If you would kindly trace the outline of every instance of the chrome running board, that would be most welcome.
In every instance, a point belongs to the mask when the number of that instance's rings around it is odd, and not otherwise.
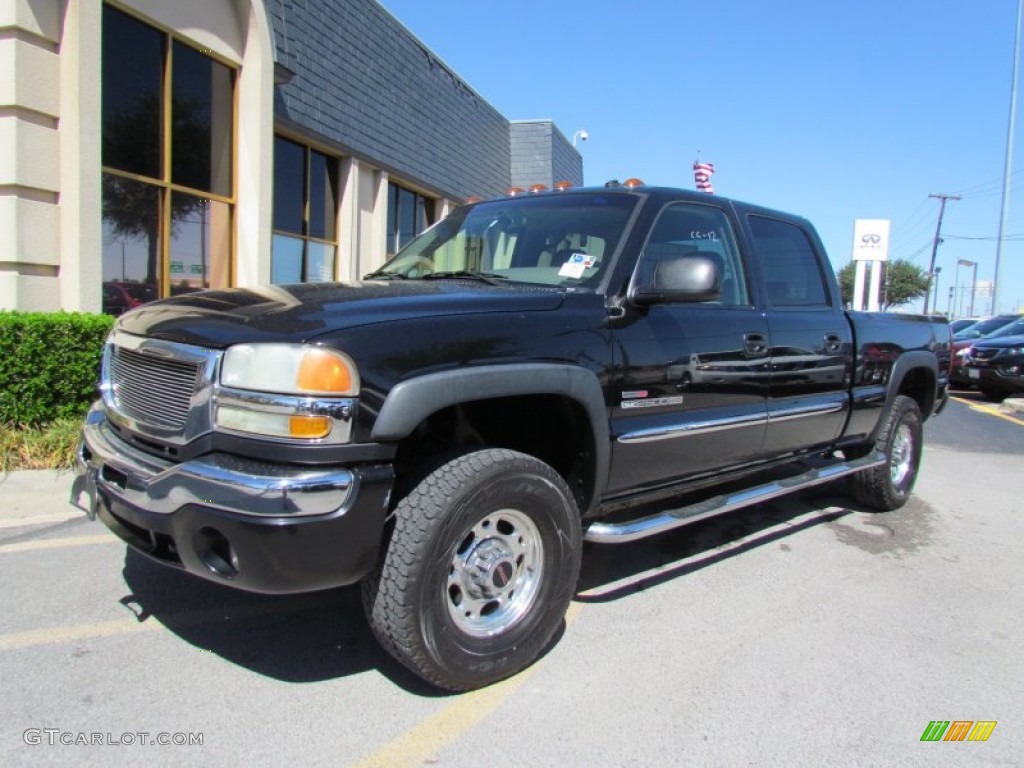
[[[584,541],[603,543],[624,543],[655,535],[714,516],[729,512],[822,484],[857,472],[886,464],[888,459],[884,453],[874,452],[862,458],[812,469],[796,476],[731,493],[717,496],[697,503],[638,519],[619,523],[595,522],[588,527],[584,535]]]

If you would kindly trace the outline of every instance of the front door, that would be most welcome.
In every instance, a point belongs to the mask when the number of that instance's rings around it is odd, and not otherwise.
[[[618,375],[611,408],[613,441],[610,495],[629,489],[653,489],[749,462],[761,456],[766,421],[769,339],[766,318],[751,305],[747,278],[728,211],[713,204],[672,203],[660,213],[634,273],[633,282],[646,280],[659,260],[697,255],[709,258],[718,265],[722,290],[718,300],[699,303],[665,303],[642,309],[631,307],[613,333]]]

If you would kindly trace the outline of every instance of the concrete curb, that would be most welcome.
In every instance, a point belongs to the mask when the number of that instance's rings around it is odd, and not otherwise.
[[[58,470],[22,470],[0,474],[0,527],[58,522],[86,516],[84,512],[71,504],[69,500],[74,473],[71,469]]]
[[[1024,415],[1024,398],[1007,398],[1000,404],[999,409],[1001,412],[1012,415]]]

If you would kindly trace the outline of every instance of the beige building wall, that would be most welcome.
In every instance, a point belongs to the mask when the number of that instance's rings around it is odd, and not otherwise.
[[[102,299],[103,245],[101,186],[101,58],[102,4],[101,0],[0,0],[0,179],[0,309],[100,312]],[[238,68],[237,98],[235,213],[230,232],[234,247],[233,284],[248,286],[270,282],[273,208],[274,80],[273,36],[263,0],[119,0],[113,3],[207,50]],[[343,157],[339,193],[337,279],[354,280],[381,265],[385,257],[389,173],[359,159]],[[438,212],[447,212],[452,204],[444,200],[437,201]]]
[[[102,290],[101,125],[101,31],[102,3],[97,0],[0,0],[0,175],[0,309],[100,311]],[[232,233],[235,246],[235,283],[250,284],[269,279],[273,128],[273,47],[271,31],[262,0],[131,0],[115,3],[238,66],[238,128],[236,134],[236,207]]]

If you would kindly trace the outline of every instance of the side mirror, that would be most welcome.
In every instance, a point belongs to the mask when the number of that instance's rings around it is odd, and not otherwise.
[[[721,288],[721,277],[717,264],[711,259],[700,256],[680,256],[658,260],[655,264],[653,271],[647,279],[633,286],[629,298],[635,305],[644,306],[666,303],[701,302],[719,299]]]

